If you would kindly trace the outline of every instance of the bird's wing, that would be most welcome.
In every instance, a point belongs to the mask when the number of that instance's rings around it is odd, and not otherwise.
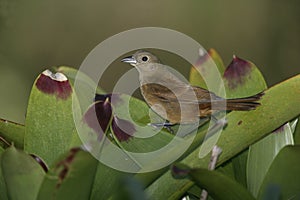
[[[151,83],[144,86],[144,90],[147,90],[147,93],[158,98],[163,101],[170,102],[176,102],[180,101],[180,103],[197,104],[209,104],[212,102],[224,101],[224,99],[219,97],[213,93],[212,93],[205,89],[198,87],[186,85],[177,86],[179,85],[170,86],[169,88],[162,86],[158,84]]]

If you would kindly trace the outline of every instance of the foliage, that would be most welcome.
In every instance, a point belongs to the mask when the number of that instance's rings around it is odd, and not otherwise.
[[[294,77],[267,89],[263,76],[254,64],[236,56],[226,69],[222,60],[213,48],[203,57],[199,58],[198,65],[191,69],[190,78],[191,84],[206,87],[205,82],[197,71],[205,72],[207,77],[211,79],[215,77],[212,63],[206,59],[210,56],[216,64],[224,84],[227,97],[234,98],[248,96],[265,91],[261,104],[256,110],[245,112],[231,112],[226,116],[228,124],[220,136],[217,143],[223,150],[217,164],[217,170],[212,172],[206,169],[211,155],[199,159],[199,149],[211,139],[204,140],[207,129],[207,124],[199,128],[193,142],[187,150],[177,145],[172,148],[172,152],[185,152],[171,169],[165,168],[151,172],[134,174],[117,171],[100,162],[88,152],[78,136],[73,113],[74,106],[79,109],[88,134],[94,134],[101,139],[105,133],[113,143],[128,151],[139,152],[148,152],[161,148],[173,140],[180,142],[192,138],[188,134],[181,138],[173,135],[162,129],[159,134],[154,134],[153,128],[146,126],[149,121],[149,110],[145,102],[120,93],[114,103],[112,96],[104,93],[101,88],[97,88],[98,95],[95,102],[93,98],[88,98],[83,102],[77,101],[84,96],[73,86],[77,74],[81,76],[81,81],[87,83],[82,90],[88,91],[95,83],[82,73],[66,66],[55,69],[62,74],[51,74],[48,70],[38,76],[32,88],[28,105],[25,125],[18,124],[0,119],[0,199],[120,199],[179,199],[184,196],[191,198],[199,198],[201,188],[206,189],[213,199],[238,199],[242,197],[250,199],[267,199],[275,189],[278,196],[287,199],[300,197],[299,178],[300,163],[299,156],[299,128],[295,119],[300,115],[299,101],[300,97],[300,75]],[[164,153],[149,162],[137,157],[128,157],[129,163],[137,167],[148,165],[153,166],[168,159],[169,154]],[[96,119],[104,131],[100,134],[93,125],[95,121],[89,121],[88,110],[95,108],[101,111]],[[121,125],[127,127],[132,134],[125,138]],[[136,138],[134,134],[153,135],[147,138]],[[104,125],[101,116],[109,116]],[[134,121],[138,126],[127,120],[130,116]],[[218,93],[218,81],[213,87]],[[129,113],[124,103],[129,102]]]

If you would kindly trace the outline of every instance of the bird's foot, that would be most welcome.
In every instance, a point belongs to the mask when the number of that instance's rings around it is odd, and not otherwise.
[[[174,129],[173,131],[172,126],[176,125],[169,122],[164,122],[162,123],[151,123],[147,124],[153,127],[158,129],[159,128],[163,128],[167,129],[170,133],[174,134]]]

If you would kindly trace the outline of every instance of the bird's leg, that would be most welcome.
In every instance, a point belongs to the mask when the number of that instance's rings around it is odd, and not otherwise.
[[[162,128],[160,127],[165,128],[169,131],[169,132],[173,134],[174,132],[172,128],[172,126],[177,125],[169,122],[163,122],[161,123],[151,123],[147,124],[149,125],[156,128]]]

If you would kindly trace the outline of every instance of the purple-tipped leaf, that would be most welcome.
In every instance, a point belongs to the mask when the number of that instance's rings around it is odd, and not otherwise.
[[[252,62],[244,60],[238,57],[234,56],[232,61],[229,65],[225,71],[223,76],[225,89],[226,89],[226,97],[229,98],[247,97],[259,93],[267,88],[267,86],[263,76],[259,70]]]

